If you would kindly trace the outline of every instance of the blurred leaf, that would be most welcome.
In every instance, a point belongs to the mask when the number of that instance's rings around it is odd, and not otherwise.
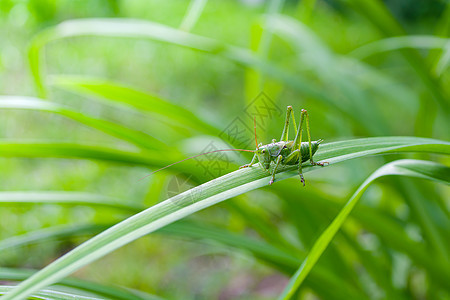
[[[449,263],[449,259],[448,255],[450,254],[446,246],[445,238],[450,232],[450,220],[447,219],[447,229],[445,235],[440,233],[439,229],[439,225],[437,221],[435,221],[436,215],[427,207],[427,203],[422,200],[428,197],[437,198],[437,195],[433,195],[431,191],[427,191],[424,195],[411,181],[397,180],[395,185],[401,192],[404,198],[411,210],[417,222],[421,226],[421,230],[423,231],[425,240],[430,243],[431,247],[430,251],[433,251],[435,255],[435,260]],[[450,174],[444,174],[447,170],[442,170],[443,174],[436,174],[435,177],[441,175],[442,179],[450,178]],[[439,173],[439,170],[435,171]]]
[[[405,230],[406,223],[375,207],[370,207],[362,204],[355,207],[350,217],[358,222],[363,228],[376,235],[388,249],[393,249],[407,255],[414,264],[418,265],[430,270],[441,269],[441,261],[430,258],[430,249],[423,242],[419,242],[412,239]],[[342,204],[329,195],[316,196],[313,201],[308,201],[312,198],[310,195],[302,196],[292,193],[286,183],[281,184],[273,187],[281,197],[287,199],[289,207],[295,213],[298,209],[295,205],[299,202],[304,202],[312,207],[313,212],[318,212],[322,215],[331,216],[328,220],[332,218],[338,214],[342,208]],[[307,230],[308,226],[301,226],[302,232]],[[441,225],[446,227],[446,224]]]
[[[293,18],[282,15],[275,15],[268,18],[267,23],[270,29],[276,34],[289,42],[295,50],[299,61],[299,65],[311,72],[317,75],[319,79],[327,89],[331,91],[333,99],[328,105],[332,105],[335,109],[337,107],[347,115],[349,115],[357,121],[359,127],[364,127],[369,132],[375,135],[381,135],[388,134],[390,131],[386,125],[389,124],[381,114],[380,110],[376,109],[375,102],[369,93],[360,85],[354,84],[360,74],[357,68],[361,63],[357,61],[350,62],[337,55],[322,42],[317,35],[304,24]],[[348,72],[349,64],[355,73]]]
[[[140,113],[145,112],[150,112],[170,119],[185,127],[189,127],[209,135],[216,135],[220,134],[220,130],[202,120],[195,114],[188,110],[160,98],[138,90],[126,86],[122,84],[99,78],[91,78],[79,76],[52,76],[52,84],[58,87],[75,92],[82,95],[100,97],[106,100],[136,108]]]
[[[145,133],[135,130],[129,128],[107,120],[91,117],[83,113],[76,112],[68,107],[42,100],[37,98],[21,96],[0,96],[0,109],[23,109],[37,111],[44,111],[59,114],[91,127],[102,131],[143,148],[156,149],[167,146],[165,144]]]
[[[45,98],[47,93],[44,81],[43,67],[41,63],[41,50],[48,43],[55,40],[79,36],[103,36],[129,38],[149,39],[189,48],[195,50],[222,56],[245,67],[254,68],[269,76],[278,80],[307,96],[331,106],[359,125],[358,115],[348,112],[346,106],[336,104],[335,98],[313,81],[299,73],[288,72],[267,61],[261,59],[250,51],[246,49],[228,45],[220,41],[189,33],[160,24],[147,21],[131,19],[105,19],[87,19],[71,20],[63,22],[54,27],[45,30],[34,37],[28,52],[30,67],[40,97]]]
[[[192,30],[192,29],[195,25],[200,17],[202,12],[208,1],[209,0],[191,0],[189,6],[180,26],[180,29],[188,32]]]
[[[128,19],[103,19],[85,19],[65,21],[54,27],[44,30],[33,38],[28,53],[31,71],[38,89],[38,95],[43,98],[47,97],[43,81],[43,77],[41,65],[41,48],[50,42],[58,39],[79,36],[105,36],[131,38],[143,38],[154,39],[159,41],[172,43],[176,45],[207,52],[214,53],[220,51],[223,47],[222,43],[206,38],[198,36],[160,24],[142,20]]]
[[[175,154],[165,149],[158,151],[149,150],[143,151],[129,151],[117,150],[112,147],[106,147],[103,145],[98,145],[75,143],[69,143],[49,141],[38,141],[40,142],[26,141],[19,142],[4,140],[0,140],[0,156],[5,157],[51,158],[88,159],[123,164],[144,166],[147,167],[161,168],[186,158],[179,154]],[[180,172],[187,174],[195,174],[198,180],[210,179],[210,175],[205,173],[203,169],[196,167],[199,163],[193,160],[189,160],[182,163],[171,166],[169,170]],[[135,185],[141,178],[136,178]]]
[[[333,221],[317,240],[311,250],[307,257],[292,278],[282,294],[280,295],[279,299],[290,299],[295,293],[306,277],[319,259],[347,218],[365,191],[374,180],[380,177],[391,175],[395,175],[415,177],[432,180],[450,185],[450,168],[433,162],[416,160],[399,160],[387,164],[378,169],[370,176],[369,176],[348,201]],[[442,285],[448,283],[444,278],[450,278],[449,268],[444,265],[439,269],[428,270],[435,280],[440,280]]]
[[[79,192],[53,191],[16,191],[6,192],[0,191],[0,205],[17,204],[52,204],[77,205],[96,206],[100,206],[123,210],[129,212],[136,212],[141,210],[145,207],[136,204],[124,202],[117,198],[109,197],[96,194],[92,194]]]
[[[430,51],[427,58],[433,68],[433,71],[436,76],[441,76],[448,65],[450,60],[450,49],[447,47],[446,51],[440,50],[434,50]],[[437,22],[434,34],[437,36],[446,37],[450,36],[450,4],[448,1],[446,7],[442,13],[439,20]]]
[[[74,289],[75,289],[102,297],[102,299],[133,300],[161,300],[162,298],[142,292],[136,292],[130,289],[126,289],[118,287],[96,283],[73,278],[65,278],[57,285]],[[0,280],[15,281],[21,281],[33,275],[36,271],[23,269],[7,268],[0,268]]]
[[[427,35],[419,36],[410,35],[408,36],[395,37],[378,40],[362,46],[352,51],[350,54],[360,59],[364,59],[368,57],[379,53],[401,49],[406,48],[437,49],[450,50],[450,39],[433,36],[425,36]]]
[[[185,221],[180,221],[161,228],[158,232],[164,234],[170,234],[179,236],[183,238],[188,238],[202,240],[210,240],[221,243],[228,246],[234,247],[240,251],[249,252],[255,257],[287,273],[292,273],[301,261],[301,259],[270,244],[252,239],[246,236],[241,236],[219,228],[215,228],[207,224],[197,224],[193,222]],[[33,231],[22,235],[13,236],[0,241],[0,252],[4,250],[31,244],[43,243],[49,240],[63,240],[67,238],[96,234],[114,225],[87,224],[83,225],[56,226]],[[354,290],[339,278],[328,273],[320,266],[312,273],[310,282],[311,286],[320,294],[320,288],[323,282],[333,287],[335,293],[347,297],[354,297],[359,295]],[[8,277],[2,273],[2,269],[0,267],[0,279],[15,279],[13,280],[23,279],[24,275],[17,277]],[[63,200],[54,203],[65,204]],[[60,283],[65,285],[65,279]],[[300,257],[305,258],[305,254]]]
[[[265,262],[270,264],[285,272],[291,273],[300,262],[300,258],[305,258],[303,254],[297,257],[298,253],[290,253],[278,248],[270,243],[256,240],[247,236],[235,234],[223,229],[216,228],[208,224],[198,224],[194,222],[182,220],[171,224],[157,231],[165,234],[174,234],[181,237],[187,237],[202,240],[211,240],[235,248],[240,251],[249,252],[254,256]],[[320,295],[324,294],[328,296],[357,298],[363,296],[352,286],[347,283],[339,276],[332,274],[319,265],[314,271],[308,283],[314,291]],[[324,284],[331,288],[334,292],[329,295],[329,291],[323,289]]]
[[[84,296],[78,295],[71,293],[63,292],[52,290],[41,290],[32,295],[30,295],[31,299],[35,299],[56,300],[102,300],[99,298],[88,296]],[[4,295],[9,293],[10,291],[14,289],[14,286],[10,286],[0,285],[0,295]]]
[[[404,36],[406,32],[399,23],[392,15],[383,2],[378,0],[341,0],[353,7],[358,11],[372,23],[386,36]],[[448,113],[449,109],[448,100],[448,96],[445,91],[441,88],[440,83],[432,76],[431,71],[427,66],[423,58],[417,50],[413,49],[400,49],[401,54],[406,58],[421,80],[443,110]]]
[[[157,165],[159,164],[157,159],[152,159],[153,155],[144,155],[145,153],[125,151],[115,150],[115,149],[97,145],[90,145],[75,143],[56,142],[52,141],[28,142],[18,142],[2,140],[0,143],[0,155],[4,157],[56,157],[86,159],[91,159],[130,164],[145,165]]]
[[[6,238],[0,241],[0,251],[7,249],[33,244],[41,243],[50,240],[64,240],[65,238],[69,238],[81,236],[90,236],[108,228],[109,226],[105,225],[93,224],[94,225],[89,224],[83,225],[58,226],[32,231],[27,233]]]
[[[46,267],[20,284],[15,290],[7,295],[4,299],[22,298],[42,288],[58,281],[80,268],[113,251],[143,236],[200,210],[241,194],[268,185],[269,177],[267,172],[256,166],[254,167],[241,169],[210,181],[164,201],[141,212],[119,223],[84,243]],[[386,138],[376,138],[324,144],[316,155],[318,160],[328,160],[331,164],[366,155],[380,153],[386,153],[396,151],[419,151],[450,154],[450,144],[442,141],[428,139],[401,137],[390,137]],[[287,172],[296,170],[297,166],[290,166],[279,169],[277,181],[297,175],[297,173]],[[319,168],[305,165],[303,173]]]

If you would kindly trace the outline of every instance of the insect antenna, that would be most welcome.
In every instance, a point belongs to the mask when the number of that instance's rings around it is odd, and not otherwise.
[[[252,153],[256,152],[254,150],[240,149],[223,149],[219,150],[216,150],[199,154],[183,159],[173,163],[154,171],[151,173],[146,175],[138,180],[139,181],[140,181],[149,176],[155,173],[170,167],[174,165],[191,159],[204,155],[218,152],[233,151],[252,152]]]
[[[259,149],[257,140],[256,127],[256,117],[254,117],[254,131],[255,139],[256,147],[257,151]]]

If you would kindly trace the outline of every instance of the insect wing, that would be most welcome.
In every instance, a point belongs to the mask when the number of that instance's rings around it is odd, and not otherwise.
[[[267,149],[268,149],[270,156],[275,157],[279,156],[281,152],[285,145],[285,143],[277,142],[279,143],[275,143],[268,145]]]

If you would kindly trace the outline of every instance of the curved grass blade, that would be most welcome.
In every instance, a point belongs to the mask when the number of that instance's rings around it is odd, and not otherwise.
[[[256,166],[251,168],[244,168],[217,178],[164,201],[145,210],[119,223],[84,243],[46,267],[22,283],[3,299],[20,299],[42,288],[58,281],[80,268],[129,243],[156,230],[196,212],[225,200],[255,189],[268,185],[269,175]],[[392,137],[388,138],[376,138],[326,144],[322,147],[324,151],[317,153],[321,160],[328,160],[331,164],[366,155],[395,152],[420,151],[434,153],[450,154],[450,143],[437,140],[408,137]],[[277,181],[297,175],[297,173],[287,172],[296,170],[296,166],[280,168]],[[304,173],[319,168],[305,165]]]
[[[345,2],[354,8],[360,13],[386,36],[390,37],[399,36],[404,36],[406,32],[400,23],[395,18],[383,2],[375,0],[351,0]],[[411,66],[415,71],[420,79],[424,83],[431,95],[433,95],[436,101],[444,112],[449,112],[448,98],[448,93],[444,90],[431,72],[422,55],[415,49],[406,48],[404,49],[399,49],[400,53],[404,56]]]
[[[392,175],[415,177],[436,181],[446,184],[450,184],[450,168],[440,164],[432,162],[417,160],[399,160],[387,164],[381,167],[368,177],[352,196],[333,221],[316,241],[309,254],[295,274],[294,274],[289,283],[278,299],[290,299],[295,293],[306,277],[317,262],[337,232],[341,227],[365,191],[375,179],[385,176]],[[450,274],[449,269],[443,266],[439,276],[435,276],[435,279],[445,282],[445,278],[450,278]]]
[[[185,156],[172,154],[168,151],[162,155],[160,151],[153,151],[148,150],[139,152],[124,151],[98,145],[58,142],[47,141],[33,142],[13,142],[0,140],[0,156],[5,157],[51,158],[85,159],[102,161],[121,164],[134,165],[156,168],[164,167],[176,161],[183,160]],[[194,174],[200,180],[205,180],[210,179],[203,169],[196,167],[197,162],[191,160],[172,166],[169,170],[190,174]],[[140,178],[136,178],[136,183],[139,179]]]
[[[181,23],[180,28],[181,30],[186,31],[191,31],[193,27],[194,27],[201,15],[205,6],[208,1],[209,0],[191,0],[187,11]]]
[[[97,129],[143,148],[155,149],[159,149],[162,147],[167,147],[165,144],[149,135],[145,133],[102,119],[92,117],[82,113],[77,112],[65,106],[59,104],[53,103],[32,97],[18,96],[0,96],[0,109],[21,109],[37,111],[44,111],[59,114],[91,127]]]
[[[186,221],[179,221],[158,230],[159,233],[176,235],[185,238],[204,240],[211,240],[243,251],[252,253],[253,256],[289,274],[295,271],[295,268],[302,262],[299,258],[266,242],[249,239],[249,237],[237,235],[224,230],[203,224],[201,225]],[[66,238],[85,236],[96,234],[114,225],[87,224],[83,225],[68,225],[51,227],[38,230],[21,235],[14,236],[0,241],[0,252],[9,249],[32,244],[36,244],[51,240],[55,240],[60,241]],[[349,286],[336,277],[332,278],[320,266],[311,273],[310,285],[313,289],[317,288],[317,291],[320,295],[320,286],[325,282],[328,286],[332,286],[335,293],[347,297],[356,297],[361,296]],[[16,277],[5,277],[0,267],[0,280],[17,280],[25,279],[24,276]],[[60,283],[65,285],[65,279]],[[303,259],[307,254],[302,254]],[[27,274],[33,274],[29,272]]]
[[[141,292],[142,291],[136,292],[130,289],[113,286],[72,278],[64,278],[58,285],[72,288],[92,294],[102,298],[103,299],[132,300],[161,300],[162,298],[149,294]],[[37,271],[26,269],[4,268],[0,268],[0,280],[15,281],[21,281],[33,275]]]
[[[89,159],[119,163],[147,166],[163,167],[169,164],[184,158],[185,157],[167,155],[161,156],[159,152],[148,150],[144,152],[135,152],[118,150],[98,145],[80,144],[48,141],[34,142],[13,142],[0,140],[0,156],[9,157],[61,158],[82,159]],[[410,137],[379,137],[377,138],[367,138],[334,142],[321,144],[319,151],[315,154],[315,158],[319,160],[327,159],[330,163],[342,161],[348,159],[380,153],[411,152],[419,152],[448,153],[448,147],[450,143],[438,140],[424,138]],[[173,169],[181,172],[185,171],[191,173],[195,170],[194,165],[187,161],[181,164],[173,165]]]
[[[435,49],[450,50],[450,39],[433,36],[426,36],[428,35],[418,36],[411,35],[407,36],[403,36],[387,38],[375,41],[368,44],[362,46],[352,51],[350,54],[351,55],[360,59],[364,59],[368,57],[379,53],[407,48],[431,49]]]
[[[187,221],[181,221],[169,225],[157,231],[158,233],[174,235],[184,238],[188,238],[202,240],[211,240],[237,249],[241,251],[252,253],[253,256],[268,264],[269,264],[288,274],[292,273],[301,262],[299,258],[272,245],[263,241],[258,241],[245,236],[234,234],[224,230],[203,224],[202,225]],[[0,241],[0,253],[5,250],[32,244],[42,243],[51,240],[56,240],[60,241],[66,238],[85,236],[96,234],[114,225],[85,224],[87,225],[80,225],[57,226],[38,230],[21,235],[11,237]],[[342,295],[342,297],[360,297],[356,290],[335,276],[329,276],[325,270],[319,266],[313,271],[309,283],[320,295],[320,288],[324,282],[333,289],[337,295]],[[32,272],[19,272],[21,276],[12,276],[6,271],[0,269],[0,280],[22,280],[27,278],[26,274],[31,276]],[[70,286],[65,282],[72,279],[65,279],[59,284]],[[305,253],[302,258],[306,257]]]
[[[239,235],[207,224],[199,224],[189,221],[178,221],[160,229],[157,233],[171,234],[179,236],[202,240],[211,240],[234,248],[239,251],[248,252],[262,261],[269,264],[286,273],[291,274],[307,254],[302,254],[298,258],[299,252],[291,253],[274,246],[270,243],[253,239],[243,235]],[[330,297],[337,297],[351,299],[363,298],[365,295],[361,293],[353,286],[338,276],[332,274],[319,265],[313,272],[308,280],[308,284],[319,296]],[[329,290],[323,289],[324,284],[334,291],[330,295]]]
[[[40,97],[45,99],[47,93],[44,81],[43,67],[41,63],[41,50],[48,43],[56,40],[79,36],[99,36],[129,38],[150,39],[207,53],[218,54],[240,65],[260,70],[263,73],[295,89],[304,95],[311,97],[333,107],[360,126],[357,115],[347,110],[347,106],[337,104],[333,95],[325,91],[312,80],[298,73],[294,74],[286,71],[271,63],[261,59],[250,51],[246,49],[228,45],[216,40],[196,35],[161,24],[148,21],[132,19],[104,19],[83,19],[66,21],[43,31],[33,38],[28,53],[30,68]]]
[[[85,225],[79,225],[61,226],[46,228],[34,231],[20,235],[14,236],[4,239],[0,241],[0,251],[26,245],[35,244],[50,240],[60,240],[71,237],[87,236],[95,234],[100,232],[110,227],[107,225],[91,224]]]
[[[32,74],[38,89],[38,95],[43,98],[46,98],[46,90],[43,82],[42,69],[40,65],[41,55],[40,51],[44,45],[54,40],[77,36],[104,36],[134,38],[147,38],[175,44],[181,46],[202,51],[215,53],[219,52],[223,47],[222,43],[206,38],[198,36],[160,24],[142,20],[124,19],[81,19],[79,20],[72,20],[63,22],[56,26],[45,30],[34,37],[31,43],[28,54]]]
[[[413,263],[428,270],[438,270],[436,274],[440,273],[441,267],[440,260],[430,259],[430,249],[423,243],[415,241],[405,232],[405,223],[400,222],[396,219],[380,210],[373,207],[369,207],[361,204],[354,208],[351,217],[369,231],[376,235],[386,246],[407,255]],[[317,211],[332,218],[340,212],[342,205],[339,201],[328,198],[315,197],[313,202],[308,202],[309,205],[314,205]],[[283,183],[278,187],[273,187],[280,196],[289,199],[289,204],[303,201],[309,197],[299,197],[299,195],[287,194],[287,185]],[[446,228],[446,224],[442,224],[441,227]]]
[[[348,84],[356,80],[355,76],[348,72],[348,66],[342,58],[335,54],[318,38],[316,34],[305,25],[296,19],[282,15],[273,15],[268,18],[267,23],[270,29],[276,34],[290,43],[298,53],[298,57],[306,57],[300,62],[304,65],[308,66],[310,71],[316,74],[322,82],[326,84],[327,88],[340,91],[335,95],[334,106],[345,106],[346,113],[354,116],[358,123],[375,135],[383,135],[390,132],[386,125],[387,123],[375,107],[375,102],[365,91],[354,84]],[[353,60],[352,65],[357,65],[362,63]]]
[[[146,207],[132,203],[127,203],[117,198],[94,194],[79,192],[51,191],[12,191],[10,192],[0,192],[0,205],[29,204],[51,204],[74,205],[97,206],[107,207],[126,211],[127,212],[137,212],[142,210]]]
[[[138,90],[120,83],[101,78],[97,78],[78,76],[54,75],[50,82],[54,86],[78,93],[82,95],[98,97],[120,104],[130,106],[135,108],[140,112],[151,112],[168,118],[184,126],[187,126],[206,134],[217,136],[222,131],[201,119],[197,115],[186,109],[143,91]]]
[[[139,152],[123,151],[99,145],[73,143],[49,141],[43,141],[37,142],[27,141],[17,142],[4,140],[0,142],[0,156],[5,157],[19,157],[42,158],[66,158],[87,159],[112,162],[147,166],[160,165],[157,156],[159,152]],[[167,165],[162,162],[161,167]],[[166,163],[173,162],[173,160]]]
[[[42,290],[32,295],[30,295],[31,299],[55,300],[103,300],[100,298],[95,297],[78,295],[71,293],[63,292],[52,290]],[[0,285],[0,295],[3,295],[8,293],[15,288],[12,286]]]

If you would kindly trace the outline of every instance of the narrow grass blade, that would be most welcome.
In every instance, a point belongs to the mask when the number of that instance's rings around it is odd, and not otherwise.
[[[449,50],[450,46],[450,39],[433,36],[415,36],[412,35],[408,36],[395,37],[383,39],[367,44],[356,49],[349,54],[356,57],[359,59],[364,59],[370,56],[384,52],[402,49],[406,48],[429,49],[436,49]]]
[[[295,253],[287,252],[267,242],[257,240],[205,224],[198,224],[188,221],[180,221],[162,228],[157,232],[167,234],[171,234],[179,236],[202,240],[211,240],[235,248],[239,251],[248,252],[262,261],[269,264],[286,273],[292,273],[301,261],[306,255],[298,255],[299,253]],[[339,276],[332,274],[322,267],[318,266],[313,271],[309,279],[308,284],[318,295],[331,297],[332,295],[322,288],[324,284],[331,288],[334,292],[334,297],[350,298],[352,299],[364,297],[357,289],[347,282],[343,281]]]
[[[55,300],[101,300],[103,299],[95,297],[78,295],[71,293],[63,292],[47,289],[49,290],[42,290],[30,296],[32,299]],[[14,289],[14,286],[10,286],[2,285],[0,287],[0,295],[3,295]]]
[[[35,204],[49,204],[72,205],[94,206],[107,207],[125,211],[128,212],[137,212],[144,209],[144,207],[136,204],[124,202],[120,199],[96,194],[92,194],[80,192],[52,191],[12,191],[10,192],[0,192],[0,205],[12,205]]]
[[[119,287],[113,286],[72,278],[66,278],[59,283],[58,286],[67,287],[91,294],[95,296],[100,297],[103,299],[132,300],[161,300],[162,298],[142,292],[136,293],[132,290]],[[36,271],[28,269],[4,268],[0,268],[0,280],[11,281],[21,281],[33,275]]]
[[[161,98],[119,83],[108,80],[107,79],[77,76],[54,75],[50,83],[54,86],[75,92],[81,95],[99,97],[113,103],[130,106],[137,109],[140,112],[149,112],[169,119],[186,127],[190,127],[206,134],[214,135],[218,135],[221,131],[210,124],[201,119],[195,114],[190,111]]]
[[[181,221],[169,225],[157,231],[160,233],[179,236],[185,238],[204,240],[209,240],[233,247],[241,251],[248,252],[258,259],[279,269],[287,273],[292,273],[301,261],[299,258],[274,246],[263,241],[252,240],[245,236],[241,236],[222,229],[212,227],[207,224],[198,224],[187,221]],[[26,245],[42,243],[51,240],[55,240],[60,241],[66,238],[93,235],[98,233],[114,225],[87,224],[83,225],[68,225],[51,227],[38,230],[21,235],[14,236],[0,241],[0,252],[9,249]],[[343,282],[336,276],[332,281],[324,269],[318,267],[311,273],[311,287],[320,293],[321,282],[333,287],[337,294],[347,297],[361,296],[344,282]],[[17,276],[7,275],[11,273],[0,268],[0,280],[22,280],[33,273],[27,272],[18,272],[22,275]],[[71,279],[66,279],[61,282],[62,285],[69,285],[65,283]],[[300,256],[303,258],[307,255]]]
[[[182,30],[190,32],[192,29],[195,25],[200,17],[206,4],[207,4],[208,0],[191,0],[187,11],[181,23],[180,28]]]
[[[374,0],[350,0],[345,3],[352,6],[371,22],[377,28],[386,36],[390,37],[397,36],[403,36],[407,33],[382,1]],[[448,94],[445,90],[441,88],[440,84],[432,74],[420,53],[415,49],[400,49],[400,53],[404,56],[411,66],[415,71],[430,93],[435,98],[436,102],[447,114],[449,110],[448,99]]]
[[[386,247],[391,248],[408,256],[415,265],[420,266],[428,270],[438,270],[435,274],[441,274],[442,267],[441,262],[430,257],[430,251],[424,243],[413,240],[405,231],[405,224],[394,218],[390,215],[376,208],[359,205],[354,208],[354,212],[350,216],[364,228],[376,235]],[[308,205],[313,206],[318,211],[325,215],[332,217],[336,216],[340,211],[342,207],[341,202],[328,198],[315,197],[313,202],[308,202]],[[289,204],[305,201],[308,197],[301,197],[298,195],[288,194],[285,192],[286,188],[285,184],[281,182],[280,187],[274,187],[280,196],[288,199]],[[447,224],[442,224],[443,230]]]
[[[244,168],[215,179],[187,191],[149,208],[119,223],[91,239],[52,263],[22,283],[3,299],[20,299],[42,288],[58,281],[80,268],[133,241],[156,230],[196,212],[230,198],[267,185],[269,178],[268,174],[257,166],[250,168]],[[375,138],[328,144],[322,153],[318,152],[320,159],[335,163],[367,155],[397,151],[421,151],[435,153],[450,154],[450,144],[442,141],[409,137],[390,137],[388,138]],[[295,170],[298,166],[291,166],[285,168],[281,168],[277,176],[277,181],[297,175],[297,173],[287,172]],[[304,173],[321,167],[304,166]]]
[[[39,96],[45,99],[47,93],[43,80],[43,76],[41,50],[47,43],[58,39],[79,36],[104,36],[134,38],[141,38],[153,39],[165,42],[173,43],[177,45],[207,52],[218,52],[223,47],[222,43],[206,38],[189,34],[181,30],[174,29],[164,25],[143,20],[127,19],[82,19],[66,21],[54,27],[44,30],[33,38],[28,53],[30,68],[37,87]]]
[[[112,148],[99,145],[73,143],[49,141],[42,141],[36,142],[30,141],[22,142],[8,141],[2,140],[0,143],[0,155],[4,157],[19,157],[42,158],[65,158],[88,159],[120,163],[149,166],[165,166],[164,162],[160,164],[158,163],[157,154],[149,151],[143,152],[136,152],[116,150]]]
[[[99,297],[108,299],[127,300],[161,300],[162,298],[140,292],[138,296],[131,290],[113,286],[106,285],[73,278],[65,278],[57,285],[73,288],[90,293]],[[26,269],[0,268],[0,280],[17,281],[21,281],[33,275],[37,271]]]
[[[376,108],[374,99],[361,88],[354,84],[348,83],[357,80],[348,70],[347,60],[343,60],[339,55],[337,55],[322,42],[318,36],[304,24],[293,18],[282,15],[274,15],[267,19],[267,25],[274,33],[290,43],[298,54],[299,62],[318,77],[321,82],[329,89],[338,91],[334,97],[334,106],[344,106],[346,114],[353,115],[359,125],[367,128],[370,133],[377,135],[383,135],[389,132],[386,121]],[[360,62],[354,61],[352,68],[361,64]]]
[[[232,46],[216,40],[197,35],[149,21],[130,19],[105,19],[87,19],[71,20],[63,22],[54,27],[44,30],[33,38],[28,52],[30,68],[40,97],[46,98],[47,90],[44,81],[44,67],[41,60],[42,48],[48,43],[56,40],[80,36],[99,36],[146,39],[169,43],[176,46],[184,47],[203,52],[221,56],[240,65],[258,70],[270,77],[280,81],[305,95],[331,106],[359,125],[357,116],[347,111],[346,106],[336,104],[335,97],[311,80],[301,74],[288,72],[271,63],[259,58],[247,49]]]
[[[292,278],[282,294],[280,295],[279,299],[290,299],[295,293],[306,277],[317,262],[322,254],[328,246],[337,232],[341,227],[365,191],[375,179],[385,176],[392,175],[415,177],[436,181],[446,184],[450,184],[450,168],[433,162],[416,160],[398,160],[385,165],[377,170],[370,176],[366,180],[357,190],[342,209],[333,221],[317,240],[311,250],[307,257]],[[444,273],[448,274],[442,278],[450,278],[448,268],[444,268]]]
[[[271,43],[272,42],[273,34],[272,30],[268,29],[263,31],[259,45],[258,50],[259,57],[260,57],[265,60],[267,60],[269,56],[269,52]],[[269,17],[270,16],[277,14],[281,12],[284,4],[284,0],[273,0],[275,1],[270,1],[267,5],[267,9],[266,13]]]
[[[59,114],[74,120],[88,126],[99,130],[143,148],[156,149],[167,146],[160,141],[145,133],[135,130],[129,128],[107,120],[92,117],[82,113],[73,110],[68,107],[36,98],[32,97],[18,96],[0,96],[0,109],[20,109],[38,111],[44,111]]]
[[[184,159],[184,156],[172,154],[169,151],[162,153],[166,149],[161,149],[161,151],[150,151],[150,150],[135,152],[129,151],[117,150],[112,147],[106,147],[102,145],[56,142],[52,141],[28,142],[22,142],[4,141],[0,140],[0,156],[5,157],[51,158],[85,159],[102,161],[119,164],[134,165],[156,168],[164,167],[174,162]],[[192,160],[187,161],[173,166],[169,170],[190,174],[194,174],[200,180],[207,180],[211,178],[200,168],[196,168],[197,162]],[[136,178],[136,183],[138,182],[140,178]]]
[[[429,191],[426,194],[420,190],[420,186],[416,186],[413,182],[405,180],[395,180],[396,185],[401,192],[404,198],[412,212],[414,219],[420,226],[424,236],[424,240],[428,242],[431,247],[430,252],[434,252],[435,261],[449,263],[449,259],[450,251],[447,246],[446,237],[450,232],[450,219],[446,220],[448,229],[445,233],[440,231],[436,221],[436,217],[430,209],[426,202],[422,199],[433,198],[438,198]]]
[[[25,234],[14,236],[4,239],[0,241],[0,251],[26,245],[41,243],[45,241],[52,240],[60,240],[71,237],[86,236],[95,234],[100,232],[106,229],[111,226],[104,225],[94,224],[89,224],[85,225],[74,225],[66,226],[68,225],[46,228],[30,232]]]

